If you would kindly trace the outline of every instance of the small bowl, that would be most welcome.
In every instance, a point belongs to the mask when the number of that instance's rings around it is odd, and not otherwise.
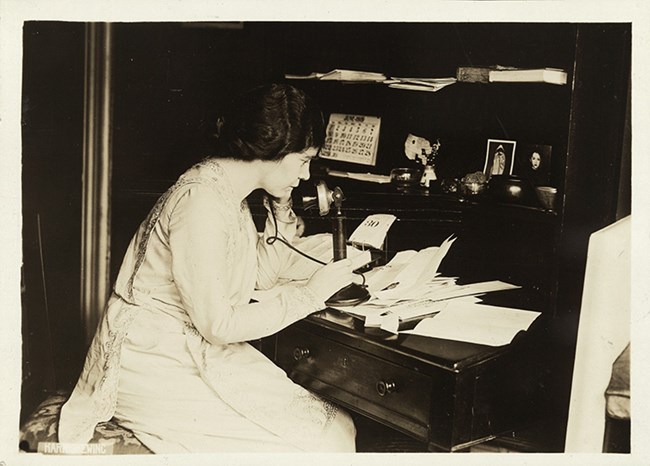
[[[557,188],[548,186],[538,186],[534,188],[539,201],[544,208],[548,210],[553,210],[555,206],[556,196],[557,198]]]
[[[528,181],[513,175],[498,175],[496,176],[492,176],[489,182],[490,186],[489,190],[493,198],[500,202],[520,204],[524,204],[528,201],[532,195],[531,191],[531,187]]]
[[[460,181],[459,184],[461,194],[468,196],[478,195],[484,192],[487,186],[487,182],[467,181]]]
[[[390,175],[391,182],[397,190],[407,190],[419,186],[422,175],[422,170],[414,168],[395,168],[391,170]]]

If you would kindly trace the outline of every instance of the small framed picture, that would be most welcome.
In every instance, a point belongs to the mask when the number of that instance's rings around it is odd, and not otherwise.
[[[534,144],[523,145],[520,150],[518,159],[515,168],[515,174],[521,177],[529,180],[532,185],[537,186],[547,185],[550,183],[552,146],[548,145]]]
[[[513,174],[513,171],[515,155],[516,141],[492,139],[488,139],[487,144],[484,171],[483,171],[488,179],[492,176],[497,175],[509,175]]]

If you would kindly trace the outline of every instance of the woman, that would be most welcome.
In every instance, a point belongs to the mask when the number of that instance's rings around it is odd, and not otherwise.
[[[348,259],[322,266],[305,285],[287,288],[269,302],[249,303],[254,289],[272,287],[290,256],[290,250],[279,241],[265,241],[276,234],[290,241],[295,235],[297,222],[290,203],[292,189],[309,177],[309,166],[324,141],[323,117],[313,102],[302,92],[290,86],[272,85],[258,88],[240,97],[224,120],[214,155],[185,172],[160,199],[135,234],[126,254],[104,316],[90,348],[82,374],[69,400],[62,409],[59,430],[60,442],[88,442],[97,423],[114,417],[156,453],[197,452],[354,451],[355,429],[349,415],[290,381],[284,372],[246,342],[272,334],[323,307],[325,299],[356,279]],[[256,231],[245,199],[253,190],[262,188],[271,196],[265,230],[261,238]]]

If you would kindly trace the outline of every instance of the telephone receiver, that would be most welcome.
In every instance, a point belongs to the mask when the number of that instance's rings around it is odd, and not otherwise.
[[[320,180],[315,183],[315,194],[303,196],[302,201],[303,208],[306,210],[317,208],[320,216],[325,216],[329,214],[333,204],[335,208],[332,218],[333,260],[335,261],[347,258],[347,251],[346,247],[347,239],[345,227],[345,218],[342,212],[342,205],[344,198],[343,192],[340,187],[335,187],[333,190],[329,189],[325,181]],[[352,306],[366,301],[371,297],[366,288],[358,284],[352,283],[337,292],[325,302],[329,306]]]
[[[328,214],[332,203],[334,203],[339,211],[341,208],[342,202],[344,199],[342,189],[336,186],[333,190],[329,189],[327,185],[324,181],[319,181],[315,183],[316,194],[311,196],[303,196],[302,199],[303,208],[307,210],[311,209],[318,208],[320,217]]]

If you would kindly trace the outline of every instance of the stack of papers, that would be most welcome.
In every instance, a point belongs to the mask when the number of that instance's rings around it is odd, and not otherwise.
[[[567,82],[567,72],[561,69],[553,68],[540,68],[538,69],[510,69],[490,70],[488,76],[489,82],[534,82],[547,83],[559,85],[565,85]]]
[[[449,85],[457,82],[456,78],[451,77],[441,78],[405,78],[393,77],[383,82],[390,87],[399,89],[420,91],[431,92],[435,92]]]
[[[455,77],[445,77],[441,78],[429,77],[388,77],[380,72],[376,72],[342,69],[335,69],[326,73],[314,72],[305,75],[291,74],[285,74],[285,79],[296,80],[329,80],[355,82],[373,82],[385,84],[392,88],[431,92],[435,92],[458,81]]]
[[[366,327],[377,327],[393,333],[407,333],[494,346],[509,344],[516,334],[527,329],[540,313],[525,310],[492,306],[481,304],[480,296],[491,292],[515,289],[520,286],[496,280],[459,285],[456,278],[439,276],[438,268],[455,240],[450,236],[438,247],[432,247],[417,251],[400,251],[386,266],[375,268],[366,274],[366,283],[372,298],[364,303],[350,307],[341,307],[339,310],[365,320]]]
[[[419,299],[429,291],[429,286],[437,275],[439,266],[456,238],[449,237],[439,247],[435,246],[418,251],[410,250],[398,252],[386,266],[374,269],[366,277],[369,291],[374,298],[384,304],[388,302],[406,299]]]
[[[340,310],[366,319],[366,326],[380,326],[378,318],[384,315],[390,314],[398,317],[400,322],[408,322],[437,312],[444,308],[450,301],[464,299],[463,303],[476,302],[477,297],[489,292],[509,290],[519,288],[518,286],[499,281],[482,282],[464,285],[457,285],[454,278],[439,277],[420,289],[417,294],[405,295],[401,297],[389,299],[379,299],[374,297],[364,303],[351,307],[341,307]]]
[[[336,307],[338,310],[364,320],[367,327],[378,327],[392,333],[419,335],[492,346],[508,345],[518,333],[527,330],[541,312],[487,305],[482,303],[479,297],[490,292],[515,289],[519,286],[497,280],[458,285],[456,277],[442,277],[437,270],[456,238],[448,237],[439,247],[431,247],[418,251],[409,250],[398,252],[389,263],[365,273],[367,287],[371,296],[370,300],[355,306]],[[256,290],[252,299],[263,301],[275,297],[285,287],[305,282],[321,266],[296,253],[291,255],[287,268],[282,271],[279,277],[278,285],[269,290]],[[332,261],[332,240],[330,234],[320,234],[294,240],[294,246],[324,262]],[[361,251],[351,246],[346,250],[356,270],[371,261],[369,250]],[[388,225],[388,229],[394,217],[388,215]],[[377,221],[371,215],[366,221]]]
[[[382,73],[374,72],[342,69],[335,69],[326,73],[313,72],[306,75],[285,74],[285,79],[309,79],[324,80],[347,81],[376,82],[382,82],[386,80],[386,76]]]

